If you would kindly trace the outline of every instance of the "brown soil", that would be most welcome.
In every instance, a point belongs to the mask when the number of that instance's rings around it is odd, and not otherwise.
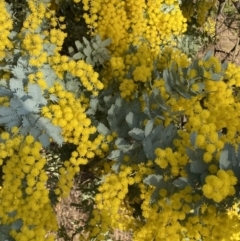
[[[239,15],[227,16],[222,15],[218,24],[218,31],[217,42],[215,48],[217,57],[222,60],[227,60],[235,63],[239,65],[240,64],[239,37],[240,37],[239,32]]]
[[[88,178],[86,181],[86,177],[83,178],[81,174],[76,177],[74,186],[70,193],[69,197],[61,200],[56,206],[55,209],[57,216],[59,227],[62,226],[65,228],[65,231],[69,238],[69,239],[60,238],[56,240],[59,241],[79,241],[79,233],[74,233],[76,229],[80,227],[84,227],[88,219],[88,216],[86,211],[82,209],[77,208],[70,204],[78,204],[80,203],[82,199],[82,194],[80,190],[79,192],[79,187],[81,188],[82,185],[87,185],[87,183],[92,181],[92,178]],[[114,235],[111,235],[112,240],[117,241],[132,241],[130,233],[126,232],[123,232],[119,230],[115,230],[113,234]],[[87,233],[83,234],[87,237]]]
[[[216,34],[217,32],[215,44],[211,44],[208,46],[201,49],[198,54],[198,57],[202,57],[207,51],[212,50],[215,54],[215,55],[219,60],[224,61],[232,62],[238,65],[240,65],[240,31],[240,15],[236,13],[230,16],[223,14],[220,15],[218,20]]]
[[[78,241],[79,239],[79,234],[75,234],[75,230],[79,227],[84,225],[87,220],[87,214],[85,211],[78,208],[70,204],[73,204],[71,203],[77,204],[82,201],[81,200],[81,194],[82,194],[78,189],[78,188],[82,183],[81,177],[80,175],[75,179],[75,183],[73,188],[70,193],[69,197],[65,198],[64,198],[56,205],[55,209],[57,216],[59,227],[64,227],[66,233],[69,237],[71,241]],[[59,238],[58,241],[67,241],[63,239],[65,238]]]

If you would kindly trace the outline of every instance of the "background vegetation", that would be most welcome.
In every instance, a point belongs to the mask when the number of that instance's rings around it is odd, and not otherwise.
[[[0,32],[0,162],[1,166],[0,219],[0,240],[26,241],[31,240],[154,240],[158,241],[165,240],[240,240],[239,229],[240,154],[239,150],[240,132],[239,117],[240,113],[239,92],[240,85],[239,50],[239,18],[240,8],[238,2],[206,0],[189,1],[165,0],[154,1],[82,0],[31,0],[27,1],[0,1]]]

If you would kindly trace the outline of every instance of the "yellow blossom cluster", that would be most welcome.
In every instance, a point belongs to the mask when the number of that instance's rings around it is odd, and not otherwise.
[[[18,128],[13,126],[11,135],[8,132],[1,132],[0,138],[5,141],[0,143],[0,157],[3,172],[3,179],[2,188],[0,194],[0,200],[1,204],[0,211],[1,222],[5,224],[14,222],[19,219],[23,220],[23,225],[18,233],[16,230],[11,230],[11,236],[17,240],[31,240],[29,239],[43,240],[48,232],[57,230],[57,222],[49,197],[49,190],[46,188],[48,177],[44,169],[47,160],[40,154],[42,147],[41,143],[36,141],[33,136],[29,135],[25,137],[18,135]],[[50,235],[46,240],[53,241],[55,237],[54,235]],[[9,215],[9,213],[17,213],[14,215]],[[32,230],[31,226],[37,227]]]
[[[37,56],[42,52],[42,46],[43,40],[40,35],[41,34],[36,34],[28,33],[30,34],[26,34],[22,44],[22,48],[26,50],[30,55]]]
[[[55,194],[61,197],[68,197],[71,189],[73,185],[73,181],[74,177],[80,170],[80,165],[86,165],[90,159],[91,160],[95,155],[95,152],[94,154],[95,149],[92,145],[92,142],[88,140],[87,141],[83,139],[86,135],[90,135],[91,134],[91,130],[87,129],[87,130],[82,137],[79,137],[79,144],[76,149],[76,151],[73,151],[69,160],[65,161],[63,167],[62,167],[58,170],[60,175],[59,178],[57,185],[57,188],[54,190]]]
[[[145,164],[141,163],[142,164],[134,165],[132,166],[134,174],[133,179],[134,177],[134,182],[140,185],[142,182],[143,178],[147,175],[153,174],[152,165],[153,167],[153,162],[151,160],[147,160],[149,161]],[[124,161],[127,162],[131,160],[131,157],[127,155],[126,154]]]
[[[125,167],[127,168],[122,167],[122,171],[117,175],[113,173],[105,177],[105,181],[99,188],[99,193],[95,195],[96,211],[90,221],[91,227],[95,227],[99,226],[98,228],[94,228],[91,231],[91,236],[93,237],[97,236],[102,233],[103,234],[107,232],[111,228],[119,228],[124,229],[124,225],[130,224],[131,221],[126,222],[125,218],[119,213],[119,209],[124,203],[125,196],[128,192],[128,185],[134,185],[134,179],[135,178],[131,177],[132,169],[129,167]]]
[[[124,58],[122,57],[113,57],[115,56],[111,57],[110,62],[109,60],[111,67],[112,71],[113,71],[112,75],[116,77],[120,76],[118,75],[122,75],[125,73],[123,72],[125,68]]]
[[[161,43],[166,44],[169,40],[170,42],[171,35],[175,36],[180,34],[186,31],[187,26],[186,24],[186,20],[183,16],[181,10],[180,10],[178,1],[173,0],[175,1],[159,1],[160,2],[153,1],[148,1],[147,5],[146,14],[149,18],[147,25],[151,28],[147,28],[146,33],[146,35],[143,35],[147,40],[151,42],[151,47],[155,48],[157,50],[155,46],[159,45],[159,43]],[[174,10],[167,12],[161,11],[163,3],[169,6],[174,6]],[[161,4],[159,9],[159,2]]]
[[[240,87],[240,67],[233,63],[228,63],[228,67],[226,71],[225,72],[225,81],[229,87]]]
[[[138,81],[145,82],[151,79],[148,77],[151,77],[151,69],[145,66],[137,66],[133,72],[133,78],[136,82]]]
[[[221,65],[219,61],[215,56],[211,56],[209,59],[204,61],[202,60],[199,61],[199,64],[202,65],[207,73],[210,71],[217,73],[221,71]]]
[[[233,240],[237,241],[238,239],[233,238],[233,233],[236,233],[239,227],[239,219],[237,215],[231,218],[228,216],[227,212],[218,213],[217,208],[213,205],[202,204],[200,208],[200,212],[198,216],[191,216],[187,218],[186,226],[187,230],[186,235],[184,241],[189,240],[187,239],[194,240],[200,240],[198,239],[207,240]]]
[[[163,79],[155,79],[154,86],[159,88],[163,97],[172,108],[174,110],[184,110],[187,117],[187,122],[184,126],[184,130],[179,130],[179,135],[183,138],[180,140],[174,140],[174,144],[179,150],[175,152],[169,148],[165,150],[157,149],[155,153],[157,157],[155,163],[164,170],[170,167],[170,175],[186,177],[186,173],[180,169],[188,163],[186,152],[186,147],[191,147],[190,136],[194,131],[198,133],[195,140],[195,145],[205,150],[203,160],[208,163],[214,160],[219,160],[220,154],[225,142],[229,142],[236,145],[240,142],[237,136],[239,129],[238,121],[239,117],[239,111],[233,112],[239,109],[239,105],[235,100],[236,96],[235,92],[239,77],[239,69],[235,66],[230,64],[227,69],[224,81],[213,81],[209,75],[202,79],[204,83],[207,94],[203,97],[201,95],[187,99],[180,97],[169,96],[166,92]],[[182,225],[180,221],[185,219],[185,217],[191,213],[191,203],[196,202],[202,197],[198,194],[192,194],[191,191],[188,195],[184,195],[186,204],[183,204],[180,198],[176,195],[172,197],[173,201],[169,208],[182,211],[176,213],[176,226],[164,227],[156,240],[182,240],[182,233],[186,233],[185,237],[192,238],[192,240],[198,240],[201,238],[208,238],[212,235],[213,239],[226,237],[226,234],[222,231],[218,233],[218,225],[222,224],[224,217],[229,218],[223,214],[218,217],[217,210],[214,211],[209,207],[202,217],[194,216],[187,219],[187,223]],[[221,171],[215,161],[207,168],[211,174],[205,180],[217,192],[208,192],[215,197],[208,197],[215,201],[219,202],[235,192],[233,187],[236,183],[236,178],[231,171]],[[142,204],[141,208],[146,218],[153,217],[153,222],[147,222],[146,226],[139,226],[139,230],[134,230],[134,240],[148,240],[156,238],[157,229],[160,227],[155,225],[156,221],[163,219],[154,216],[158,209],[157,205],[152,207],[152,212],[150,211],[149,202],[153,190],[150,190],[146,203],[146,212]],[[205,61],[201,61],[199,65],[203,66],[207,73],[221,71],[221,66],[216,58],[212,57]],[[198,75],[197,71],[193,70],[187,74],[190,81]],[[211,225],[206,221],[210,214],[217,218]],[[206,184],[202,190],[206,197],[205,191],[210,189]],[[235,225],[238,219],[232,220],[228,219],[231,224]],[[166,190],[161,190],[161,195],[166,195]],[[129,161],[130,157],[125,156],[124,160]],[[219,184],[221,179],[226,185]],[[222,193],[220,199],[216,193]],[[225,128],[227,129],[227,134],[222,131]],[[162,208],[159,214],[164,215]],[[229,111],[230,115],[223,115]],[[186,61],[186,67],[190,64]],[[173,119],[169,117],[169,122]],[[209,180],[213,177],[214,181]],[[235,229],[232,226],[231,230]]]
[[[60,126],[62,130],[62,134],[65,142],[72,143],[76,145],[80,144],[79,143],[80,137],[82,135],[84,136],[83,140],[88,140],[88,134],[95,132],[89,130],[89,132],[87,135],[87,131],[91,124],[91,120],[86,116],[85,112],[86,110],[81,105],[80,100],[75,97],[73,93],[66,90],[65,91],[63,87],[60,83],[56,83],[55,85],[48,89],[51,94],[55,94],[59,100],[57,104],[51,104],[42,108],[41,111],[44,117],[51,119],[53,124],[57,126]],[[87,136],[84,135],[85,132]]]
[[[173,194],[169,193],[164,187],[159,190],[159,200],[152,205],[149,205],[154,188],[146,185],[139,185],[141,192],[140,198],[141,197],[143,201],[141,208],[143,217],[148,221],[142,225],[137,227],[134,231],[134,240],[150,240],[155,239],[160,241],[169,240],[181,240],[184,236],[183,234],[187,231],[186,227],[182,225],[182,221],[186,219],[186,217],[190,215],[191,211],[191,202],[197,202],[201,197],[197,194],[193,194],[191,186],[187,186],[182,190]],[[155,225],[157,221],[158,225]]]
[[[114,162],[107,159],[107,155],[108,155],[110,150],[114,148],[114,140],[116,140],[117,136],[118,136],[116,132],[113,132],[106,136],[102,134],[98,134],[91,142],[91,145],[88,150],[94,152],[96,158],[94,159],[89,159],[90,168],[89,170],[95,173],[95,175],[99,176],[103,176],[107,175],[113,171],[111,169]],[[84,148],[84,147],[85,146],[81,147]]]
[[[205,178],[206,183],[203,187],[203,193],[207,198],[212,199],[216,202],[220,202],[228,196],[232,196],[235,194],[235,190],[234,186],[237,182],[237,178],[233,175],[235,174],[230,170],[226,171],[222,170],[220,170],[215,174],[217,175],[210,175]]]
[[[31,57],[29,61],[29,64],[38,68],[40,68],[43,64],[47,62],[47,58],[48,56],[47,52],[44,51],[42,52],[37,56],[36,57],[34,56]]]
[[[112,84],[115,79],[120,82],[119,90],[122,98],[129,99],[134,99],[134,93],[138,88],[138,84],[142,83],[145,84],[150,80],[152,75],[153,67],[152,62],[153,64],[155,54],[149,51],[149,46],[144,43],[139,46],[135,52],[130,52],[125,54],[120,57],[112,57],[108,64],[106,62],[106,69],[104,69],[102,73],[102,77],[103,83],[105,88]],[[128,78],[125,77],[128,76]]]
[[[28,1],[28,5],[30,13],[23,23],[23,26],[19,35],[23,40],[22,43],[22,48],[27,52],[22,54],[29,54],[31,58],[29,62],[32,66],[40,67],[48,61],[48,55],[50,54],[43,50],[43,45],[49,43],[53,44],[56,46],[53,53],[57,54],[57,51],[61,50],[66,34],[60,30],[66,27],[62,22],[64,21],[64,17],[57,18],[55,15],[55,11],[49,9],[50,4],[43,3],[36,0],[32,0]],[[37,30],[45,21],[47,19],[52,27],[49,31],[45,30],[40,34]],[[60,29],[57,29],[58,26]]]
[[[193,2],[190,2],[186,0],[182,1],[181,9],[184,17],[187,19],[187,22],[191,22],[191,20],[194,15],[195,5],[194,6]]]
[[[214,6],[216,2],[216,0],[199,0],[192,2],[187,1],[189,0],[183,0],[182,3],[181,7],[184,17],[188,20],[186,21],[191,22],[195,18],[199,26],[203,26],[205,23],[209,14],[209,12]]]
[[[176,102],[174,98],[171,98],[170,100],[170,96],[167,92],[165,88],[165,86],[164,79],[162,78],[156,78],[155,80],[154,78],[153,84],[153,88],[157,88],[160,92],[163,99],[167,101],[167,104],[173,108],[174,105],[175,107]],[[178,107],[178,111],[180,108],[181,107]]]
[[[119,87],[119,89],[121,92],[121,97],[124,98],[132,98],[134,97],[133,93],[136,91],[137,87],[137,86],[132,79],[124,79],[121,83]],[[144,76],[140,76],[140,78],[144,79],[145,78],[141,78]],[[140,80],[139,77],[138,80]],[[135,73],[136,75],[136,72]]]
[[[64,29],[64,25],[60,23],[65,19],[61,17],[56,18],[54,11],[49,10],[49,4],[35,0],[30,0],[27,4],[29,12],[18,35],[20,40],[21,55],[29,57],[29,65],[37,67],[36,71],[27,75],[28,83],[36,83],[42,88],[42,92],[48,101],[48,105],[41,108],[41,114],[62,129],[62,134],[65,142],[72,144],[76,146],[76,150],[72,152],[69,160],[65,161],[59,171],[60,175],[58,185],[54,191],[56,195],[64,196],[68,196],[69,192],[72,187],[74,175],[80,171],[79,165],[85,164],[97,154],[101,155],[100,150],[106,154],[109,148],[106,142],[100,143],[101,149],[97,151],[99,145],[90,141],[90,135],[96,132],[96,128],[91,125],[91,121],[85,113],[88,106],[85,97],[76,97],[74,93],[64,89],[64,83],[59,82],[54,84],[45,79],[45,72],[39,68],[44,64],[49,64],[61,80],[66,70],[68,71],[75,77],[79,78],[83,87],[97,95],[99,90],[103,88],[103,84],[98,79],[98,73],[94,72],[93,67],[87,64],[83,61],[75,61],[71,60],[66,56],[62,56],[58,53],[61,49],[66,34],[57,28]],[[19,219],[23,220],[23,225],[19,231],[11,230],[11,236],[17,240],[46,240],[51,241],[55,239],[55,235],[49,235],[49,232],[55,233],[58,228],[55,214],[53,211],[49,197],[49,190],[47,184],[48,176],[44,169],[47,160],[41,155],[42,145],[30,135],[25,138],[19,134],[19,129],[15,126],[11,132],[2,132],[2,127],[0,131],[0,162],[3,172],[3,181],[0,196],[1,207],[0,212],[1,224],[10,224]],[[6,11],[5,5],[1,5],[3,14],[2,21],[3,30],[10,30],[11,26],[11,21],[5,22],[9,17]],[[0,97],[1,106],[9,106],[9,97]],[[12,76],[5,72],[2,77],[7,80]],[[11,48],[4,39],[5,48]],[[6,33],[2,31],[3,37],[7,38]],[[8,214],[16,211],[16,216]],[[58,102],[54,104],[54,95]],[[54,51],[48,52],[47,47]],[[49,31],[46,30],[49,23]],[[80,105],[83,99],[84,105]]]
[[[190,62],[186,54],[182,53],[181,50],[171,47],[167,46],[161,51],[157,57],[157,67],[159,71],[163,71],[165,69],[169,67],[174,63],[175,63],[182,68],[188,67],[190,63]]]
[[[51,5],[50,8],[45,9],[47,10],[45,14],[45,18],[49,20],[49,23],[52,28],[50,28],[55,30],[58,26],[61,30],[64,30],[66,27],[65,23],[64,25],[63,23],[65,19],[65,17],[63,16],[57,17],[56,15],[56,11],[55,11],[53,6],[55,1],[51,1]],[[59,47],[62,47],[60,45],[59,45]],[[59,48],[60,51],[61,48],[60,48]],[[60,40],[61,42],[61,39]]]
[[[70,191],[73,186],[73,181],[74,177],[80,170],[80,169],[78,165],[72,165],[70,161],[66,160],[68,161],[65,161],[63,167],[60,167],[58,171],[59,173],[59,177],[58,181],[57,186],[54,191],[55,194],[59,197],[65,198],[69,196]],[[77,154],[78,156],[78,153]],[[74,154],[73,155],[74,157]]]
[[[189,66],[190,62],[186,55],[179,50],[167,47],[158,55],[150,51],[150,46],[146,43],[142,43],[136,50],[132,52],[128,52],[123,55],[116,57],[113,56],[107,64],[106,62],[106,68],[103,70],[101,75],[104,86],[106,88],[110,85],[117,79],[120,83],[119,89],[120,91],[121,97],[127,100],[134,98],[134,94],[138,89],[138,87],[142,82],[146,88],[147,87],[152,77],[153,66],[153,62],[156,61],[158,70],[161,71],[165,68],[170,66],[174,61],[183,68]],[[164,94],[165,90],[164,85],[162,87],[164,90],[160,93]],[[128,78],[125,77],[128,76]]]
[[[50,25],[54,28],[58,26],[62,29],[65,29],[66,25],[60,23],[64,21],[64,17],[59,17],[58,19],[55,15],[55,11],[54,10],[50,10],[51,4],[52,3],[47,3],[41,2],[38,0],[31,0],[29,1],[28,2],[28,7],[30,13],[32,13],[28,15],[23,23],[23,28],[22,26],[21,32],[30,32],[32,33],[36,31],[41,25],[45,19],[45,18],[49,20],[50,20]]]
[[[44,37],[36,31],[40,27],[44,20],[44,16],[46,11],[46,4],[42,3],[39,3],[39,2],[35,0],[30,0],[32,1],[28,1],[28,7],[31,14],[29,14],[23,23],[23,26],[19,34],[19,37],[22,38],[22,45],[21,43],[22,50],[22,54],[25,55],[29,55],[30,57],[29,63],[33,66],[40,67],[45,63],[47,62],[47,58],[48,54],[43,49]]]
[[[100,158],[104,158],[107,153],[109,152],[110,148],[110,144],[114,142],[116,139],[118,135],[116,132],[113,132],[106,136],[100,134],[94,139],[93,143],[97,146],[99,146],[98,149],[97,148],[95,152]]]
[[[141,196],[143,203],[141,204],[142,214],[145,219],[144,224],[139,224],[134,229],[133,240],[143,240],[145,241],[154,239],[160,241],[168,240],[169,241],[175,240],[179,241],[196,240],[221,240],[228,239],[237,241],[238,239],[239,218],[238,214],[231,214],[231,218],[227,212],[218,213],[216,206],[203,203],[200,207],[200,211],[198,215],[194,214],[192,208],[193,203],[197,203],[202,197],[198,194],[194,194],[192,187],[187,186],[180,191],[173,194],[162,188],[159,191],[159,200],[152,205],[149,204],[154,188],[141,184],[143,185],[139,185],[141,192]]]
[[[86,23],[88,24],[92,34],[100,34],[103,39],[109,38],[113,39],[110,48],[114,53],[123,53],[129,45],[131,43],[138,46],[142,40],[142,38],[149,42],[152,50],[158,52],[159,52],[159,45],[170,40],[171,35],[178,35],[186,31],[186,19],[184,18],[180,9],[178,1],[166,1],[162,0],[158,1],[148,1],[148,2],[141,0],[136,1],[130,0],[125,1],[113,0],[109,1],[105,0],[96,0],[92,1],[86,0],[82,0],[84,10],[89,12],[83,15]],[[166,5],[170,7],[171,11],[165,11],[163,7]]]
[[[12,29],[13,22],[6,8],[6,3],[3,1],[1,1],[0,4],[0,17],[1,15],[0,22],[1,29],[0,32],[0,61],[2,61],[6,56],[6,50],[9,49],[9,50],[13,48],[13,43],[8,39],[10,32]]]
[[[59,170],[60,174],[60,179],[58,185],[58,187],[55,191],[56,195],[62,193],[62,195],[66,196],[68,195],[73,183],[72,182],[74,176],[79,170],[79,165],[87,164],[88,159],[92,159],[95,155],[95,151],[97,151],[98,146],[93,144],[89,139],[90,135],[96,132],[96,128],[93,126],[91,126],[91,120],[87,116],[85,112],[87,110],[81,104],[80,99],[76,98],[72,92],[66,91],[60,83],[56,83],[55,85],[48,89],[50,93],[55,94],[59,100],[57,104],[51,104],[42,108],[41,111],[43,116],[50,119],[54,125],[61,127],[62,131],[61,133],[64,138],[64,142],[71,143],[77,146],[76,151],[72,153],[71,158],[64,163],[65,167],[63,167]]]
[[[58,47],[54,50],[56,51],[60,51],[62,48],[63,43],[65,38],[66,38],[67,34],[62,31],[62,30],[54,28],[52,28],[49,32],[48,34],[47,32],[50,42],[50,43],[54,44]]]
[[[215,30],[216,24],[216,20],[212,19],[214,18],[208,17],[206,22],[204,23],[203,28],[204,32],[210,37],[214,37],[215,35],[215,34],[216,28]]]
[[[219,214],[218,207],[200,202],[208,199],[217,203],[235,194],[237,179],[232,171],[219,170],[219,157],[226,142],[238,147],[240,128],[239,120],[240,106],[237,100],[240,83],[239,67],[229,64],[225,77],[218,81],[212,81],[212,74],[222,71],[221,65],[215,57],[211,57],[206,60],[199,61],[199,65],[204,69],[203,74],[199,80],[203,82],[205,92],[189,99],[176,94],[171,96],[166,90],[163,79],[156,77],[152,84],[153,64],[157,64],[157,69],[160,73],[174,62],[176,67],[186,68],[190,65],[189,59],[181,51],[166,47],[160,52],[160,46],[170,41],[172,35],[179,35],[186,30],[186,20],[179,7],[179,1],[175,0],[144,1],[99,0],[75,0],[76,3],[81,1],[86,12],[83,16],[93,34],[100,34],[102,38],[111,38],[113,56],[101,72],[102,83],[92,66],[81,60],[75,61],[60,53],[66,34],[62,31],[65,27],[63,17],[56,18],[54,11],[48,9],[55,7],[36,0],[29,0],[28,5],[30,12],[23,24],[19,37],[22,37],[21,48],[26,51],[21,53],[30,56],[29,64],[40,68],[45,62],[51,65],[59,80],[50,87],[44,78],[44,73],[40,70],[28,75],[28,83],[38,83],[47,97],[48,105],[41,108],[41,115],[51,120],[53,124],[61,128],[64,142],[76,146],[68,161],[64,161],[59,173],[58,185],[54,191],[57,196],[67,197],[72,187],[74,175],[80,171],[80,165],[85,165],[92,161],[97,161],[97,174],[104,176],[95,199],[95,206],[89,224],[89,237],[98,240],[105,240],[104,234],[116,228],[133,231],[133,240],[179,241],[192,240],[235,240],[232,233],[239,229],[239,217],[235,215]],[[66,90],[62,81],[66,72],[79,79],[79,86],[96,96],[99,90],[108,87],[117,81],[121,97],[131,99],[144,88],[150,94],[152,85],[160,90],[162,97],[173,111],[184,111],[185,122],[178,132],[180,138],[173,141],[174,148],[155,148],[155,158],[144,163],[137,163],[133,156],[125,155],[118,174],[111,170],[113,163],[106,158],[109,152],[118,148],[113,144],[118,134],[114,132],[106,136],[99,134],[92,138],[96,130],[86,112],[88,105],[88,98]],[[0,163],[3,173],[3,181],[0,193],[0,218],[2,224],[10,224],[20,218],[24,222],[19,231],[11,231],[12,237],[19,241],[36,240],[54,241],[54,235],[46,236],[47,233],[57,231],[57,222],[49,198],[49,191],[47,187],[48,176],[44,169],[47,160],[41,155],[42,145],[30,135],[24,137],[19,134],[18,127],[13,127],[10,133],[0,130]],[[172,180],[188,177],[185,168],[191,161],[187,154],[186,148],[199,148],[203,150],[203,160],[208,167],[209,174],[205,179],[205,184],[199,188],[187,186],[179,188],[172,184]],[[214,1],[197,1],[197,20],[200,25]],[[147,184],[149,176],[156,174],[156,170],[162,173],[162,187]],[[166,127],[172,122],[178,122],[165,112],[165,121],[155,120],[155,124],[163,123]],[[188,83],[198,76],[198,70],[192,69],[186,76]],[[6,24],[8,17],[3,9],[3,29],[11,30],[10,21]],[[0,97],[1,106],[9,106],[9,97]],[[43,52],[47,44],[57,46],[51,53]],[[196,92],[200,89],[197,81],[190,88]],[[39,33],[43,22],[49,29]],[[136,218],[134,207],[139,207],[140,216]],[[196,205],[199,205],[199,214],[195,215]],[[4,79],[8,80],[11,76],[6,72]],[[143,98],[139,97],[143,108]],[[53,103],[54,95],[57,101]],[[157,108],[154,103],[151,108]],[[11,47],[4,42],[4,46]],[[8,215],[16,211],[15,215]],[[131,51],[125,52],[130,47]]]
[[[131,167],[123,165],[121,166],[121,170],[117,175],[111,171],[106,174],[105,180],[99,188],[99,193],[95,197],[96,208],[93,213],[93,216],[89,223],[90,225],[89,229],[91,237],[94,237],[98,240],[102,240],[103,234],[110,230],[117,229],[125,230],[134,229],[140,225],[139,221],[133,217],[132,212],[134,211],[128,203],[126,199],[127,199],[127,194],[129,191],[129,187],[135,184],[142,186],[142,181],[144,176],[152,173],[151,167],[152,163],[150,160],[146,166],[141,164]],[[135,203],[135,196],[133,201],[132,199],[130,203]],[[127,155],[125,160],[128,160]],[[144,193],[143,196],[140,198],[144,198]]]
[[[63,74],[67,71],[73,75],[74,77],[78,77],[82,86],[86,88],[89,92],[90,90],[96,97],[98,94],[99,90],[103,89],[103,83],[98,79],[99,75],[98,73],[94,71],[93,67],[89,64],[86,63],[82,60],[75,61],[73,60],[69,60],[69,57],[64,55],[62,56],[58,53],[49,58],[49,63],[52,67],[60,79],[63,79]]]
[[[49,87],[47,82],[44,78],[44,73],[41,71],[37,71],[39,72],[29,74],[28,77],[29,84],[30,83],[36,83],[40,86],[42,90],[46,90]]]
[[[27,32],[34,33],[39,26],[41,25],[45,15],[46,9],[46,4],[42,3],[37,0],[32,0],[28,1],[28,7],[31,14],[28,15],[23,23],[23,28],[22,26],[21,32]]]
[[[3,106],[8,107],[9,105],[9,97],[0,97],[0,104]]]
[[[211,240],[218,240],[216,239],[225,240],[232,240],[236,241],[239,240],[237,236],[238,236],[239,230],[238,232],[239,226],[239,215],[235,213],[235,214],[229,212],[229,210],[224,211],[220,213],[217,209],[217,207],[213,205],[209,205],[205,204],[201,205],[200,210],[199,217],[194,219],[194,226],[192,221],[189,225],[187,222],[188,230],[189,228],[188,234],[191,235],[191,231],[195,230],[194,227],[195,227],[198,234],[197,235],[201,234],[204,239]]]
[[[155,153],[156,157],[155,162],[160,168],[165,169],[169,167],[171,168],[170,171],[171,175],[174,177],[181,175],[182,177],[186,176],[186,174],[184,170],[185,165],[188,163],[188,158],[186,154],[187,153],[173,152],[173,150],[171,148],[167,148],[164,150],[160,148],[156,148],[158,149],[155,149]]]
[[[166,91],[164,81],[163,79],[156,79],[153,86],[158,88],[160,91],[162,96],[173,111],[183,111],[187,121],[184,127],[185,131],[179,130],[178,132],[182,139],[183,140],[177,140],[173,143],[179,148],[181,148],[181,153],[184,153],[184,147],[191,147],[190,138],[193,132],[197,133],[195,141],[195,146],[205,149],[203,160],[207,163],[219,158],[219,156],[226,142],[230,143],[236,147],[240,140],[237,133],[240,131],[239,120],[239,104],[236,100],[236,94],[239,83],[239,68],[232,64],[229,64],[224,77],[222,81],[213,81],[211,77],[202,79],[205,86],[205,90],[208,94],[204,96],[200,95],[188,99],[181,97],[170,96]],[[222,70],[219,62],[215,57],[211,57],[206,61],[200,60],[200,65],[209,73],[216,73]],[[193,70],[188,73],[188,78],[191,79],[197,77],[197,72]],[[164,124],[168,125],[173,119],[166,114]],[[222,130],[227,129],[226,133]],[[229,113],[229,115],[225,115],[224,113]]]
[[[216,0],[202,0],[200,1],[201,0],[197,1],[196,6],[197,18],[197,22],[201,27],[204,24],[207,18],[209,10],[213,7],[216,2]]]
[[[103,84],[98,79],[98,73],[94,72],[93,67],[87,64],[83,61],[70,61],[68,56],[60,56],[59,51],[61,50],[66,34],[62,31],[66,26],[60,23],[64,22],[64,17],[57,18],[54,11],[49,9],[49,4],[44,3],[36,0],[28,1],[29,13],[23,23],[23,26],[18,37],[22,39],[21,43],[22,55],[28,55],[30,65],[40,68],[43,64],[48,63],[53,69],[59,78],[63,79],[64,72],[68,71],[75,76],[80,78],[83,87],[97,95],[99,90],[103,88]],[[97,147],[93,148],[92,144],[89,140],[89,136],[95,132],[96,128],[91,126],[91,121],[85,114],[87,104],[81,105],[81,98],[77,98],[72,92],[66,91],[60,83],[51,86],[44,77],[43,71],[39,70],[28,75],[28,79],[29,83],[37,83],[42,89],[42,94],[54,95],[59,100],[58,104],[50,104],[41,108],[41,112],[43,116],[51,120],[53,124],[61,127],[64,140],[77,146],[77,150],[72,155],[70,160],[64,162],[64,167],[59,170],[60,176],[58,186],[54,192],[58,195],[66,196],[68,195],[73,183],[72,181],[75,174],[80,171],[79,164],[86,164],[88,160],[94,157]],[[9,106],[9,99],[6,97],[1,98],[2,105]],[[50,46],[53,51],[45,52],[46,46]],[[45,24],[43,30],[39,32],[43,24]],[[49,29],[45,27],[49,23]],[[45,226],[44,219],[41,220]],[[29,195],[31,190],[28,187]],[[7,80],[10,77],[5,76]],[[30,183],[33,184],[32,178]],[[46,217],[50,215],[45,214]],[[50,99],[47,100],[51,103]],[[105,149],[107,148],[103,145]]]

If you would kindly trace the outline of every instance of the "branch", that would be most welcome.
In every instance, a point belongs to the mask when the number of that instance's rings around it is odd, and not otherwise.
[[[240,15],[240,1],[234,0],[232,0],[232,2],[234,6]]]
[[[225,0],[219,0],[218,3],[219,1],[217,12],[216,20],[215,31],[215,36],[217,40],[217,36],[219,36],[220,22],[221,22],[220,20],[223,10],[225,6],[226,2]],[[216,49],[216,45],[214,48],[214,54],[215,56],[217,51]]]

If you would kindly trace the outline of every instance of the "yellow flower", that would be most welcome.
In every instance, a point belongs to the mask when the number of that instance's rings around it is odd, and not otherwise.
[[[27,180],[27,184],[29,187],[33,187],[36,183],[35,179],[33,177],[29,177]]]
[[[204,195],[208,197],[213,191],[213,187],[211,185],[207,184],[205,184],[202,189],[204,194]]]
[[[203,109],[205,110],[202,110],[201,114],[200,112],[200,116],[202,119],[206,119],[209,118],[210,114],[209,110]]]
[[[133,77],[135,81],[138,81],[145,82],[150,78],[151,74],[151,69],[149,67],[143,66],[138,66],[138,68],[137,66],[133,72]]]
[[[205,142],[205,136],[200,134],[198,134],[196,138],[195,144],[198,146],[202,146]]]
[[[162,148],[157,148],[155,151],[155,155],[161,158],[165,158],[166,156],[166,154],[165,150],[160,149]]]
[[[33,192],[33,188],[29,186],[25,189],[26,194],[31,195]]]
[[[26,136],[26,137],[25,141],[27,145],[29,145],[33,143],[34,141],[34,137],[30,135]]]
[[[160,188],[159,195],[162,197],[166,197],[167,195],[167,190],[162,188],[161,190]]]
[[[10,138],[10,134],[7,132],[3,132],[3,134],[2,132],[0,136],[2,140],[8,140]]]
[[[32,175],[34,177],[38,176],[39,172],[40,171],[36,168],[33,168],[30,173],[30,175]]]
[[[35,162],[35,158],[32,156],[28,156],[25,158],[26,164],[33,165]]]
[[[167,168],[168,164],[168,161],[166,159],[160,158],[156,158],[155,161],[157,165],[158,165],[163,169]]]
[[[212,158],[213,158],[212,153],[206,152],[205,152],[203,156],[203,160],[207,163],[211,162]]]
[[[209,141],[213,142],[211,143],[216,143],[216,147],[217,145],[218,139],[218,133],[216,132],[210,132],[208,137]],[[218,149],[219,147],[220,146],[217,147]]]
[[[206,149],[209,153],[213,153],[216,149],[215,145],[211,144],[209,144],[206,146]]]
[[[193,84],[192,86],[191,84],[191,89],[196,92],[199,91],[199,85],[197,84]]]
[[[28,154],[32,151],[31,150],[30,146],[24,146],[21,151],[23,153],[27,155]]]
[[[210,132],[210,126],[206,124],[203,124],[200,129],[199,132],[199,133],[204,135]]]
[[[43,79],[38,79],[37,82],[42,89],[44,90],[48,87],[46,81]]]
[[[211,164],[208,169],[211,174],[215,174],[218,170],[218,168],[215,164]]]

